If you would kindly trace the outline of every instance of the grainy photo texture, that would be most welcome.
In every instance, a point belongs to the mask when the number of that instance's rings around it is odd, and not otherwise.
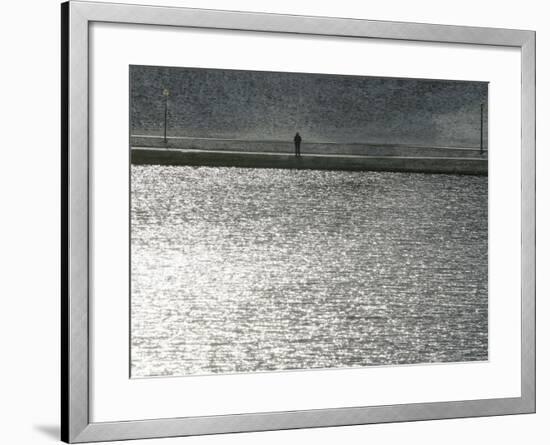
[[[130,66],[131,308],[131,377],[175,376],[477,361],[488,360],[488,84],[483,82],[142,66]]]

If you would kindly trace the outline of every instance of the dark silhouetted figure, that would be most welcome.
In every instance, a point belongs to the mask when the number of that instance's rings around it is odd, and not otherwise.
[[[295,152],[295,156],[297,157],[301,157],[300,148],[301,143],[302,139],[299,133],[297,132],[294,138]]]

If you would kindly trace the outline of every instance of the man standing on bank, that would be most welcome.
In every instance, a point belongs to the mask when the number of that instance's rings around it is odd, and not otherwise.
[[[302,139],[299,133],[297,132],[294,138],[295,150],[295,156],[299,158],[300,156],[301,158],[300,147],[300,146]]]

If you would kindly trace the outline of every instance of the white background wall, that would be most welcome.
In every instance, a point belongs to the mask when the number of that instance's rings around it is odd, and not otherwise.
[[[0,444],[43,444],[57,441],[59,425],[59,72],[59,2],[55,0],[28,0],[4,3],[1,14],[0,125],[0,278]],[[538,326],[537,331],[537,415],[528,415],[319,429],[143,441],[148,444],[226,445],[233,444],[363,443],[460,444],[465,442],[506,444],[527,443],[548,443],[550,415],[550,405],[548,344],[550,325],[544,318],[549,315],[550,280],[547,271],[549,264],[550,176],[546,171],[550,166],[548,121],[550,117],[550,17],[545,2],[536,0],[494,1],[464,0],[451,2],[432,0],[387,0],[380,2],[293,0],[259,1],[247,0],[150,0],[141,3],[174,5],[194,7],[387,20],[530,29],[537,31],[537,120],[538,124],[537,149],[537,270],[538,274],[537,299]]]

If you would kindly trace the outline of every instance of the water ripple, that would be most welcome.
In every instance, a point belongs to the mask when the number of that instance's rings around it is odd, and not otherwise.
[[[488,311],[487,288],[487,177],[393,173],[279,170],[198,167],[132,166],[131,237],[131,368],[133,377],[165,376],[397,364],[486,360]]]

